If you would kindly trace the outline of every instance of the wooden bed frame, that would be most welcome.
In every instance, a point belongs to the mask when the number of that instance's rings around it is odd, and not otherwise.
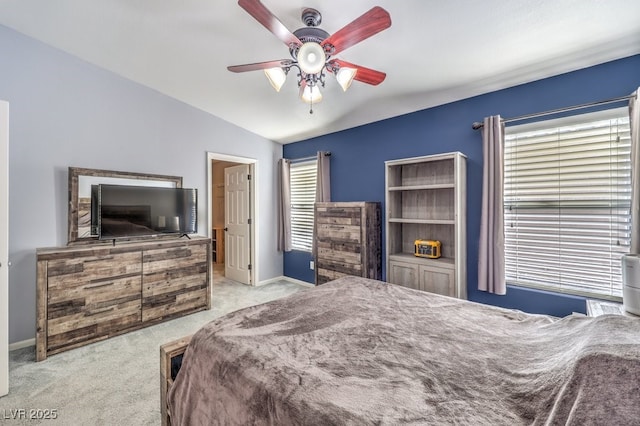
[[[177,357],[183,355],[193,335],[190,335],[160,346],[160,389],[162,426],[170,426],[171,424],[170,414],[167,403],[167,397],[169,389],[173,383],[173,379],[171,375],[172,360]]]

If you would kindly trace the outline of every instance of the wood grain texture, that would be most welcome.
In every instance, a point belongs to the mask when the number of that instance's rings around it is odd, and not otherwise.
[[[182,188],[182,177],[178,176],[174,176],[115,171],[109,170],[92,169],[73,167],[68,167],[68,245],[90,244],[94,244],[98,242],[97,236],[85,235],[86,227],[82,228],[82,234],[79,229],[80,225],[79,223],[81,215],[85,213],[86,207],[81,206],[81,198],[79,192],[81,177],[115,178],[122,179],[124,184],[129,184],[138,180],[147,180],[172,182],[178,188]],[[85,198],[89,194],[83,194]]]
[[[46,358],[47,336],[47,261],[39,260],[36,263],[37,280],[36,278],[36,360],[41,361]]]
[[[458,152],[448,153],[394,160],[385,162],[386,198],[386,230],[387,280],[392,283],[418,289],[466,299],[466,157]],[[438,259],[419,258],[414,256],[414,242],[418,239],[437,240],[442,243],[442,257]]]
[[[316,237],[314,242],[316,251],[315,268],[317,285],[339,278],[345,275],[353,275],[376,279],[381,279],[381,252],[380,203],[374,202],[326,202],[315,204],[315,215]]]
[[[195,237],[190,240],[179,239],[138,243],[123,243],[115,246],[75,247],[39,249],[37,253],[37,320],[36,349],[38,362],[49,355],[84,345],[192,312],[210,308],[210,239],[202,237]]]
[[[187,336],[165,344],[160,347],[160,389],[161,411],[161,422],[162,426],[167,426],[171,425],[170,414],[167,403],[167,394],[173,382],[171,374],[173,358],[184,354],[188,345],[191,340],[192,336]]]
[[[224,264],[224,256],[225,252],[224,243],[224,232],[223,228],[214,228],[212,231],[213,240],[212,241],[212,251],[213,257],[212,262],[218,264]]]
[[[177,312],[192,310],[200,306],[205,299],[208,288],[208,246],[202,245],[165,249],[163,248],[143,251],[142,321],[147,321],[173,315]]]

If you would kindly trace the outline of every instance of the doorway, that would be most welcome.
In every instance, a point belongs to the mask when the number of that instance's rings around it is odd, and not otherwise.
[[[214,280],[223,277],[249,285],[255,285],[256,270],[257,270],[255,251],[256,243],[255,221],[257,207],[256,200],[256,160],[243,157],[231,156],[223,154],[207,153],[208,171],[209,200],[208,213],[209,235],[212,240],[212,267]],[[247,200],[241,204],[242,209],[238,209],[238,198]],[[239,190],[238,183],[244,184],[247,192]],[[237,215],[239,210],[242,214],[239,221]]]

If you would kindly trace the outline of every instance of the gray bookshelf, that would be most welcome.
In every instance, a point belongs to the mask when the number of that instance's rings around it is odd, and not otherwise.
[[[466,156],[459,152],[441,154],[385,161],[386,206],[386,259],[387,281],[391,283],[425,291],[466,299]],[[414,242],[419,239],[438,240],[442,245],[442,256],[437,259],[414,256]]]

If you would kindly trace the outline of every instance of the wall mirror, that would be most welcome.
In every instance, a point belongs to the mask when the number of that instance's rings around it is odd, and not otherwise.
[[[68,176],[69,201],[68,208],[68,245],[98,241],[98,236],[91,233],[91,185],[107,184],[124,185],[169,187],[182,188],[182,177],[149,174],[69,167]]]

